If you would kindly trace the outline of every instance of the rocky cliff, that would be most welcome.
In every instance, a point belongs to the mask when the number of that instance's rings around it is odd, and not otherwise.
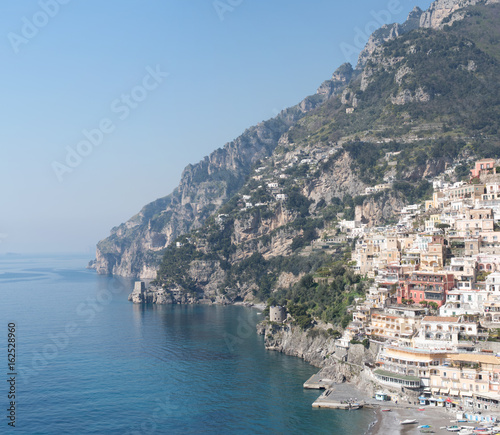
[[[384,25],[370,36],[368,42],[360,54],[358,61],[357,70],[362,69],[371,55],[375,50],[386,42],[394,39],[402,35],[418,28],[442,29],[445,26],[449,26],[456,22],[464,19],[466,15],[466,8],[470,6],[495,4],[500,2],[500,0],[436,0],[430,6],[428,10],[422,11],[419,7],[415,7],[410,13],[406,21],[402,24],[397,23]]]
[[[336,340],[329,335],[326,329],[326,325],[320,325],[308,330],[304,330],[289,323],[281,324],[265,321],[256,326],[258,333],[264,336],[266,349],[283,353],[301,358],[315,366],[321,368],[321,377],[330,379],[336,383],[350,382],[360,387],[372,396],[377,388],[370,372],[370,367],[374,367],[377,355],[380,349],[376,343],[371,343],[367,349],[361,344],[352,344],[347,348],[336,345]]]

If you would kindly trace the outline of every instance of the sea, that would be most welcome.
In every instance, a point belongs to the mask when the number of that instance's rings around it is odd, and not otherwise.
[[[134,286],[132,280],[100,275],[85,268],[89,258],[84,255],[12,255],[0,255],[0,373],[1,433],[30,434],[309,434],[364,434],[374,419],[373,410],[346,411],[313,409],[311,405],[321,392],[313,390],[304,390],[302,384],[318,369],[298,358],[265,350],[262,336],[257,335],[255,326],[263,317],[259,309],[235,306],[170,305],[134,305],[126,299]],[[12,343],[16,346],[13,363]]]

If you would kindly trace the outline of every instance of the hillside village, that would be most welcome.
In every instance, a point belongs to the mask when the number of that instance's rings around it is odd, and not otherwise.
[[[355,243],[350,264],[355,271],[373,280],[365,298],[358,298],[351,308],[353,319],[336,343],[338,347],[350,348],[351,343],[372,342],[381,345],[372,374],[381,386],[418,394],[420,405],[460,407],[477,411],[500,410],[500,355],[492,342],[497,340],[500,329],[500,230],[497,223],[500,218],[500,174],[496,174],[498,162],[493,159],[483,159],[474,163],[469,182],[447,183],[443,181],[445,174],[433,180],[434,193],[431,200],[405,207],[399,213],[399,221],[391,226],[370,228],[361,221],[341,221],[338,225],[341,232],[337,239],[345,238]],[[285,321],[284,311],[277,318],[273,308],[274,321]]]

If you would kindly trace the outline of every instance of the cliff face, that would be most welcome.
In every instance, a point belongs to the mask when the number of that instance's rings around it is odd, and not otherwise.
[[[402,24],[397,23],[384,25],[370,36],[368,42],[359,57],[356,69],[362,69],[374,51],[386,42],[394,39],[401,35],[418,28],[442,29],[446,25],[450,25],[457,21],[462,20],[466,15],[464,9],[469,6],[480,5],[487,5],[499,3],[500,0],[436,0],[431,5],[427,11],[422,11],[420,8],[416,7],[411,11],[406,21]]]
[[[315,366],[321,368],[321,377],[330,379],[336,383],[350,382],[363,389],[372,395],[378,386],[373,382],[368,366],[374,366],[379,349],[378,344],[370,343],[369,349],[365,349],[363,345],[359,344],[352,345],[347,349],[336,345],[334,339],[330,337],[324,328],[320,327],[305,331],[295,326],[288,324],[281,325],[268,322],[263,322],[257,326],[258,333],[264,336],[266,349],[280,352],[301,358]]]
[[[183,172],[179,186],[168,196],[145,206],[140,212],[125,223],[113,229],[110,237],[98,243],[96,269],[98,273],[153,278],[160,256],[154,254],[161,251],[180,235],[200,227],[209,215],[223,204],[245,181],[253,165],[259,160],[269,156],[277,144],[279,136],[308,111],[295,107],[284,112],[275,119],[260,124],[247,130],[243,135],[223,148],[216,151],[196,165],[188,165]],[[311,101],[311,108],[319,103]]]
[[[387,193],[377,198],[371,197],[363,201],[363,205],[356,206],[355,211],[355,220],[360,221],[367,224],[371,227],[380,225],[394,217],[406,204],[405,198],[401,194]]]

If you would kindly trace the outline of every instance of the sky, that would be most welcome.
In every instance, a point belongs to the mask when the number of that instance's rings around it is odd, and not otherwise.
[[[108,235],[111,228],[127,220],[148,203],[171,192],[179,182],[182,170],[238,136],[248,127],[267,119],[311,94],[344,62],[356,63],[357,55],[371,32],[382,23],[403,22],[415,5],[427,9],[431,0],[356,0],[352,2],[325,0],[74,0],[2,1],[0,9],[0,80],[2,87],[0,110],[0,142],[2,152],[0,162],[0,252],[33,253],[73,252],[86,253],[93,259],[96,242]]]

